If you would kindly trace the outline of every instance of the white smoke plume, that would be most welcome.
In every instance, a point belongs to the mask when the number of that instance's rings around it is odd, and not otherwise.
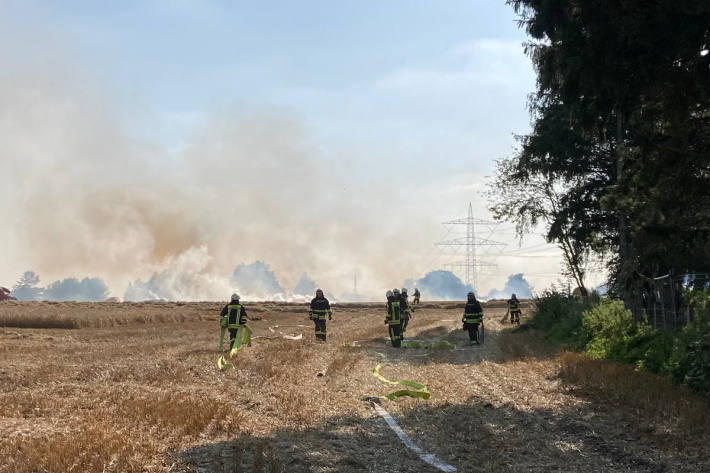
[[[360,272],[360,292],[380,298],[383,287],[421,270],[411,255],[429,247],[439,231],[437,224],[411,231],[411,225],[389,217],[402,197],[391,186],[357,185],[338,172],[337,162],[319,151],[295,120],[278,112],[245,110],[235,106],[213,111],[200,132],[181,151],[170,152],[125,134],[114,106],[92,84],[59,64],[7,67],[0,77],[0,157],[3,184],[0,189],[3,210],[0,240],[6,248],[0,267],[1,280],[15,280],[27,267],[52,280],[83,274],[94,274],[106,282],[112,295],[133,299],[224,300],[233,290],[232,272],[239,263],[261,260],[269,263],[284,287],[294,287],[300,275],[307,272],[334,295],[349,290],[355,268]],[[250,294],[262,298],[270,294]]]
[[[267,264],[260,261],[256,261],[248,265],[242,264],[236,267],[231,279],[233,287],[239,292],[249,294],[281,294],[285,293],[275,274]]]
[[[303,295],[307,296],[314,295],[317,288],[315,281],[310,278],[304,272],[295,287],[293,291],[294,294]]]
[[[518,298],[532,298],[534,294],[534,289],[524,277],[522,273],[518,273],[509,276],[502,290],[492,290],[487,294],[487,299],[509,299],[513,293]]]

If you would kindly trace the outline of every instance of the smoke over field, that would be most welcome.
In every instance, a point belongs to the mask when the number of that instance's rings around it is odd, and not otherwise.
[[[502,290],[492,290],[487,294],[487,299],[506,299],[510,298],[511,294],[515,293],[518,298],[533,298],[533,288],[524,277],[522,273],[520,273],[509,276]]]
[[[0,238],[11,249],[0,271],[3,279],[14,280],[28,267],[53,280],[92,274],[105,280],[112,294],[130,299],[159,298],[194,300],[225,299],[236,281],[229,277],[236,266],[246,261],[267,260],[285,287],[293,287],[305,271],[337,295],[351,289],[353,270],[360,268],[362,293],[378,294],[389,282],[420,271],[406,254],[428,247],[435,238],[436,226],[405,234],[406,223],[389,222],[385,232],[379,223],[387,220],[387,210],[370,204],[381,198],[394,203],[399,197],[386,187],[351,184],[310,141],[297,121],[277,111],[255,111],[233,106],[214,109],[201,128],[181,150],[173,151],[137,140],[124,131],[119,110],[87,81],[61,65],[49,64],[60,69],[59,80],[47,80],[41,67],[24,66],[0,76],[0,155],[4,177],[0,200],[6,204]],[[392,255],[385,263],[380,254]]]
[[[423,277],[415,281],[410,279],[406,281],[404,285],[411,288],[417,287],[422,293],[422,297],[429,300],[465,300],[468,292],[472,291],[476,291],[469,285],[464,284],[457,276],[450,271],[440,270],[436,270],[428,273]]]

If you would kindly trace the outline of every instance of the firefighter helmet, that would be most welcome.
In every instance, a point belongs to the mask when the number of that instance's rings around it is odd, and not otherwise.
[[[238,301],[240,300],[240,296],[236,293],[233,293],[231,297],[231,300],[234,301]]]

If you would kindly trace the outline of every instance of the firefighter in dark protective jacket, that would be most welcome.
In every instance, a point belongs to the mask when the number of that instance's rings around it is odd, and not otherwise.
[[[401,348],[401,322],[400,293],[399,289],[395,289],[392,292],[388,291],[387,296],[387,315],[385,319],[385,324],[388,325],[390,339],[393,347]]]
[[[519,300],[517,298],[514,292],[511,297],[507,302],[508,307],[508,311],[510,315],[510,322],[520,324],[520,317],[521,313],[520,304]]]
[[[469,292],[467,296],[467,301],[462,321],[464,330],[468,330],[470,342],[470,345],[478,345],[479,343],[478,334],[479,324],[481,324],[483,319],[483,312],[480,303],[477,301],[473,292]]]
[[[415,289],[414,294],[413,305],[418,305],[420,301],[420,296],[421,294],[417,287]]]
[[[246,325],[247,319],[247,313],[244,307],[239,302],[240,297],[237,293],[231,295],[231,302],[223,308],[220,315],[222,327],[228,328],[230,336],[230,348],[233,346],[239,327]]]
[[[309,318],[314,321],[315,327],[315,336],[317,340],[326,341],[326,336],[327,332],[326,327],[326,315],[328,320],[332,320],[332,311],[328,300],[324,296],[322,289],[316,289],[316,298],[313,298],[310,304]]]

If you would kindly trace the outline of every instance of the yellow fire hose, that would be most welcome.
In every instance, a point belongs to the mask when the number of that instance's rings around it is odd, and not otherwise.
[[[373,376],[388,384],[401,385],[412,389],[404,389],[398,390],[385,396],[373,397],[364,397],[362,401],[367,401],[386,422],[390,428],[394,431],[404,445],[416,453],[420,459],[441,471],[449,473],[455,473],[457,468],[442,461],[432,454],[427,453],[421,448],[413,442],[411,438],[403,431],[387,411],[379,404],[379,400],[384,399],[394,400],[402,396],[409,396],[426,400],[430,398],[430,394],[425,386],[415,382],[406,380],[394,381],[389,380],[383,377],[380,372],[381,365],[379,363],[373,371]]]
[[[245,345],[249,345],[251,342],[251,329],[246,325],[242,325],[238,327],[236,336],[229,352],[229,359],[233,358]],[[224,355],[220,355],[217,361],[217,365],[221,372],[234,368],[234,366]],[[220,350],[221,352],[225,328],[222,326],[220,337]]]
[[[406,396],[428,400],[430,396],[430,394],[426,386],[413,381],[406,380],[390,381],[380,374],[381,364],[378,364],[373,371],[373,376],[387,384],[404,386],[406,389],[400,389],[384,396],[379,396],[378,399],[383,399],[394,400],[402,396]],[[362,400],[372,400],[372,397],[366,397]]]

